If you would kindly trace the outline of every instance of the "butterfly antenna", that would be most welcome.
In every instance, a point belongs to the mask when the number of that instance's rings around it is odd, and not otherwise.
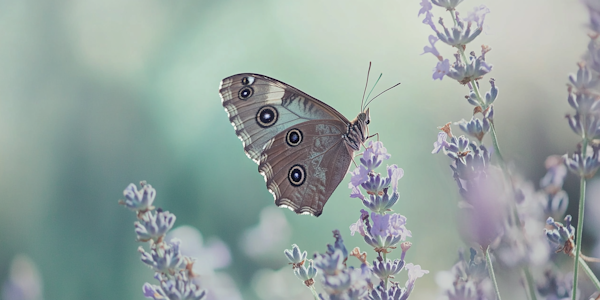
[[[383,94],[384,93],[396,87],[402,83],[398,83],[393,86],[389,88],[378,94],[378,95],[374,97],[370,100],[369,100],[365,106],[365,108],[376,98]]]
[[[382,76],[382,73],[381,73],[374,85],[367,96],[367,100],[370,96],[370,95],[376,86]],[[370,102],[367,102],[367,105],[364,106],[364,108],[366,108],[368,104]],[[361,106],[361,113],[364,110]]]
[[[367,86],[368,88],[368,83],[369,77],[371,66],[371,62],[369,62],[369,66],[367,76],[365,88],[363,93],[363,97],[361,103],[361,113],[363,110],[363,106],[366,92]]]

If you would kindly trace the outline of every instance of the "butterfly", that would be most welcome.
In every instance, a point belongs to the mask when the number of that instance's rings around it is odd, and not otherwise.
[[[225,110],[238,138],[242,141],[246,155],[258,164],[258,172],[264,176],[267,188],[274,197],[276,206],[288,208],[299,214],[321,215],[325,204],[333,192],[343,179],[351,164],[354,154],[367,139],[370,120],[369,109],[361,107],[361,112],[351,122],[334,108],[285,83],[263,75],[247,73],[227,77],[221,81],[219,93]]]

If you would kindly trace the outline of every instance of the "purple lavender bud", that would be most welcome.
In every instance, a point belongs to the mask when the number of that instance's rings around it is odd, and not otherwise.
[[[185,276],[180,273],[175,276],[175,279],[163,280],[161,282],[161,288],[166,296],[166,299],[175,300],[198,300],[205,299],[206,295],[206,291],[201,289],[195,284]]]
[[[444,131],[440,131],[438,134],[436,143],[435,141],[434,144],[434,148],[432,152],[432,154],[434,154],[439,153],[439,152],[441,149],[449,147],[449,143],[446,140],[446,139],[448,135]]]
[[[488,118],[484,118],[482,122],[482,126],[483,132],[489,132],[489,131],[491,127],[490,122]]]
[[[453,10],[464,0],[431,0],[431,1],[434,5],[442,7],[447,9],[448,10]]]
[[[458,138],[454,136],[454,137],[451,138],[450,142],[446,148],[448,155],[448,153],[452,153],[456,154],[463,153],[467,150],[468,150],[469,141],[466,137],[462,136],[458,137]],[[457,155],[459,157],[463,155]],[[455,157],[450,156],[450,157],[455,158]]]
[[[550,241],[558,246],[558,251],[563,251],[568,254],[572,254],[574,244],[575,228],[571,224],[572,219],[570,215],[567,215],[564,220],[565,222],[565,226],[559,222],[555,222],[553,218],[549,217],[545,223],[555,228],[551,230],[544,229],[546,235],[549,241]]]
[[[580,63],[578,73],[569,75],[569,80],[574,87],[580,91],[584,91],[596,87],[599,82],[599,78],[588,69],[585,65]]]
[[[326,275],[334,275],[339,273],[344,267],[344,256],[341,250],[336,249],[334,253],[332,254],[317,255],[314,260],[314,265],[319,269]]]
[[[397,259],[393,260],[388,259],[384,262],[385,261],[373,260],[373,273],[377,276],[382,280],[384,280],[390,276],[394,276],[400,272],[404,266],[405,262],[402,260]]]
[[[324,289],[329,295],[328,299],[333,300],[360,299],[364,299],[368,292],[368,287],[370,283],[371,272],[367,266],[363,264],[360,269],[352,267],[345,269],[338,274],[334,275],[324,276]],[[322,296],[321,294],[321,299],[326,299]]]
[[[381,174],[376,174],[376,175],[371,173],[370,175],[369,173],[369,179],[361,184],[361,187],[367,191],[367,194],[372,195],[383,195],[383,191],[388,188],[391,182],[391,178],[381,178]]]
[[[583,133],[585,137],[589,140],[596,139],[600,138],[600,115],[598,114],[591,114],[587,116],[587,117],[584,124],[581,124],[581,128],[583,129]]]
[[[589,147],[585,158],[582,155],[581,149],[581,145],[578,146],[579,149],[573,153],[570,159],[566,153],[563,157],[565,160],[565,164],[569,170],[581,177],[587,178],[591,178],[596,172],[600,166],[599,153],[600,149],[600,145],[593,145]]]
[[[570,126],[574,133],[575,132],[577,135],[582,136],[583,134],[583,127],[580,121],[579,117],[580,116],[576,114],[575,116],[568,115],[564,116],[567,118],[569,126]]]
[[[142,181],[142,189],[138,191],[136,185],[132,183],[122,192],[127,200],[119,200],[119,204],[126,206],[130,210],[138,212],[143,212],[154,209],[152,205],[156,195],[155,189],[150,185]]]
[[[485,128],[481,120],[474,117],[472,117],[470,121],[467,122],[467,121],[463,119],[461,121],[454,123],[456,124],[468,135],[476,138],[481,142],[485,134],[485,133],[489,131],[489,123]],[[487,126],[487,131],[486,129]]]
[[[405,294],[405,290],[395,285],[390,286],[387,290],[383,287],[383,282],[372,290],[369,296],[369,300],[403,300],[408,298]]]
[[[404,260],[405,256],[407,252],[410,248],[412,245],[412,243],[410,242],[403,242],[400,247],[401,247],[402,252],[401,256],[401,260],[405,261]]]
[[[180,241],[174,239],[165,246],[151,249],[150,253],[144,251],[144,249],[140,246],[137,251],[141,253],[141,258],[142,262],[151,267],[156,272],[168,274],[173,274],[184,269],[186,265],[184,259],[184,258],[179,249]]]
[[[352,284],[352,280],[351,276],[347,273],[340,273],[338,274],[329,274],[325,277],[323,282],[325,290],[331,295],[335,295],[333,299],[345,299],[341,297],[334,298],[341,295],[350,288],[351,284]],[[328,297],[331,299],[333,297]]]
[[[600,105],[598,102],[599,97],[592,94],[580,93],[572,94],[574,93],[569,93],[568,98],[568,102],[577,112],[577,114],[586,115],[593,113],[598,113],[600,110]]]
[[[369,198],[363,200],[363,204],[372,211],[378,213],[384,213],[389,210],[390,210],[392,206],[396,204],[396,203],[399,198],[399,194],[395,193],[390,197],[385,189],[383,196],[377,195],[369,195]]]
[[[547,203],[544,209],[544,213],[547,215],[559,217],[565,214],[569,201],[568,194],[564,190],[560,190],[555,194],[546,194]]]
[[[436,280],[446,295],[449,299],[457,300],[494,299],[492,295],[492,286],[488,276],[485,261],[482,256],[477,256],[477,252],[472,247],[470,250],[470,257],[468,261],[463,253],[459,251],[459,261],[454,265],[450,271],[439,272],[437,276]]]
[[[468,96],[465,96],[465,97],[469,103],[470,104],[474,106],[479,106],[481,105],[477,97],[476,93],[472,90],[471,90]],[[470,83],[468,83],[469,87],[471,86]]]
[[[549,271],[544,272],[544,279],[542,282],[538,282],[537,286],[537,290],[541,296],[545,299],[557,300],[564,299],[571,299],[572,297],[571,293],[572,289],[572,285],[573,281],[572,274],[565,276],[560,274],[556,271]],[[595,299],[595,297],[593,296],[588,299]]]
[[[343,242],[343,240],[341,234],[338,230],[333,230],[332,232],[335,239],[334,245],[328,244],[327,247],[327,253],[332,255],[335,251],[339,250],[342,252],[344,261],[347,260],[348,256],[348,252]]]
[[[284,250],[284,254],[285,254],[289,262],[293,264],[299,264],[305,261],[307,255],[307,251],[301,252],[301,251],[299,247],[295,244],[292,245],[292,250],[288,250],[288,249]]]
[[[176,219],[176,216],[168,212],[169,211],[164,212],[159,208],[156,213],[149,212],[143,215],[141,220],[134,223],[137,240],[144,242],[151,240],[158,242],[173,226]]]
[[[305,282],[309,281],[314,278],[315,278],[318,272],[314,265],[313,261],[309,260],[307,264],[304,264],[294,269],[294,273],[296,277]]]
[[[166,294],[164,293],[160,287],[161,286],[154,285],[148,284],[150,283],[145,283],[143,287],[143,293],[146,298],[151,298],[155,300],[161,300],[168,299]]]
[[[486,92],[485,97],[485,104],[488,105],[492,104],[495,100],[496,99],[498,94],[498,90],[495,84],[495,79],[491,77],[490,82],[491,88],[489,92]]]

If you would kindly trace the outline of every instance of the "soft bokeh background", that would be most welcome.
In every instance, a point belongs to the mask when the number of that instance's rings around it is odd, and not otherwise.
[[[450,80],[432,82],[431,75],[437,60],[431,55],[420,56],[431,32],[418,16],[419,0],[369,1],[257,1],[57,0],[0,1],[0,229],[0,283],[7,280],[12,259],[24,253],[39,269],[45,299],[143,299],[141,284],[153,280],[151,271],[140,263],[133,228],[134,215],[116,203],[128,183],[146,180],[157,189],[157,205],[177,215],[177,224],[198,227],[205,239],[222,240],[231,251],[231,265],[220,271],[230,275],[244,299],[277,299],[276,289],[292,270],[278,271],[286,265],[281,251],[295,242],[310,253],[324,251],[334,229],[340,229],[348,247],[366,247],[359,237],[350,237],[348,226],[358,218],[361,205],[348,197],[347,178],[332,196],[321,217],[297,216],[288,210],[262,210],[274,205],[255,164],[245,156],[222,107],[217,91],[221,79],[240,72],[254,72],[280,79],[333,106],[350,119],[357,115],[369,61],[373,62],[372,74],[385,73],[376,91],[399,82],[403,83],[371,104],[371,132],[378,132],[393,158],[389,161],[405,169],[405,177],[400,181],[401,199],[395,210],[407,217],[413,245],[406,259],[432,272],[420,280],[411,299],[431,299],[437,295],[435,272],[450,268],[463,244],[455,227],[457,192],[445,157],[430,155],[437,128],[445,123],[469,117],[472,107],[463,99],[467,89]],[[587,45],[585,8],[577,0],[467,0],[458,8],[464,13],[483,3],[492,10],[486,20],[487,30],[475,42],[493,47],[486,59],[495,66],[491,74],[500,88],[495,118],[503,151],[522,174],[536,183],[545,171],[542,163],[547,155],[573,151],[576,140],[563,117],[567,111],[565,83]],[[266,257],[242,250],[253,245],[249,236],[260,239],[260,215],[280,220],[281,247]],[[438,47],[447,58],[453,51],[439,43]],[[573,178],[565,187],[575,199]]]

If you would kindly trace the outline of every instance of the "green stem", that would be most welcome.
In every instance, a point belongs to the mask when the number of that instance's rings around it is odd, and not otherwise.
[[[580,261],[581,245],[584,217],[585,197],[586,183],[586,179],[584,174],[580,174],[580,193],[578,214],[578,218],[576,235],[575,240],[576,244],[575,249],[575,259],[573,279],[573,283],[572,300],[577,300],[576,296],[578,279],[578,268]],[[582,143],[581,157],[584,161],[586,157],[587,148],[588,144],[588,139],[584,136]]]
[[[585,261],[583,259],[579,261],[579,262],[581,266],[588,276],[596,288],[597,291],[600,291],[600,282]]]
[[[524,275],[526,279],[527,286],[529,294],[529,299],[532,300],[537,300],[536,294],[535,291],[536,288],[535,287],[533,284],[533,278],[527,266],[523,268]]]
[[[499,143],[498,145],[496,130],[493,121],[490,121],[490,128],[491,136],[495,152],[502,167],[504,168],[505,164],[505,162],[500,150]]]
[[[501,298],[497,283],[495,276],[491,259],[489,252],[489,247],[485,247],[484,254],[486,258],[486,261],[490,278],[492,280],[496,294],[497,300],[501,300]]]
[[[317,292],[316,291],[315,286],[314,288],[314,283],[313,285],[308,288],[311,290],[311,291],[315,300],[320,300]]]

